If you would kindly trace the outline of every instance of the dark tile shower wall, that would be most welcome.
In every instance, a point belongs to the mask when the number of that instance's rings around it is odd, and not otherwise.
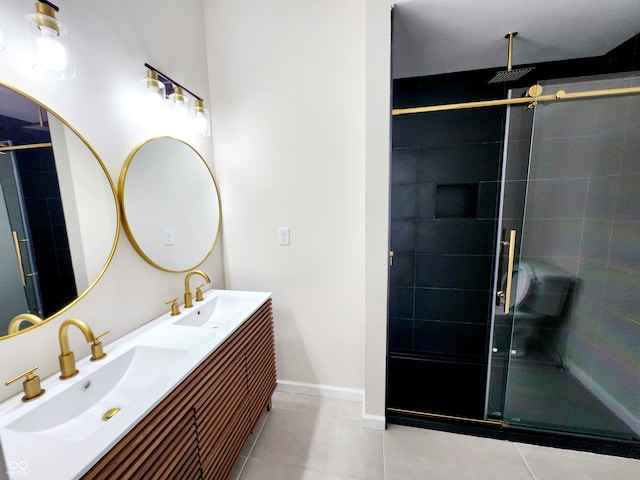
[[[25,205],[28,214],[41,290],[44,317],[54,313],[76,298],[77,294],[64,214],[52,149],[43,149],[23,150],[16,153],[23,189]]]
[[[473,110],[398,116],[393,118],[393,132],[391,208],[391,249],[395,252],[390,270],[389,322],[389,406],[453,415],[482,417],[486,376],[494,252],[504,116],[504,108],[486,108]],[[394,107],[444,103],[455,99],[449,95],[439,98],[433,94],[439,86],[423,78],[394,81]],[[464,101],[504,94],[502,88],[485,87],[484,79],[467,78],[469,85],[457,100]],[[423,386],[438,386],[426,390]]]

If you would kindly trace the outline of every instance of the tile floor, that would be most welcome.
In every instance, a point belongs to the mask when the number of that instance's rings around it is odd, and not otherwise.
[[[640,480],[640,460],[615,457],[510,442],[394,425],[383,431],[364,429],[361,425],[361,403],[288,393],[275,393],[272,411],[265,414],[258,429],[246,446],[229,480],[441,480],[502,480]]]

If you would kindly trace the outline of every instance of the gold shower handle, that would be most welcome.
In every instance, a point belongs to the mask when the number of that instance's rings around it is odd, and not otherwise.
[[[506,287],[505,292],[501,291],[497,293],[499,297],[504,298],[504,313],[508,314],[511,306],[510,304],[511,300],[512,282],[515,255],[516,235],[516,230],[510,230],[509,242],[502,241],[502,245],[509,246],[507,275]]]
[[[15,249],[17,258],[17,261],[21,277],[23,287],[26,287],[26,279],[22,262],[22,257],[19,242],[16,231],[12,231],[12,235]]]

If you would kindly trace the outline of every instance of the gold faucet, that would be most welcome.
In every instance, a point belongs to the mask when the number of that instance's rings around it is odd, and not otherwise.
[[[194,270],[186,274],[185,281],[184,306],[185,308],[189,308],[193,307],[192,296],[189,285],[189,281],[192,276],[196,274],[202,276],[207,283],[211,283],[209,276],[205,273],[199,270]],[[197,288],[200,289],[202,286]]]
[[[103,351],[102,343],[97,340],[109,332],[108,330],[95,337],[90,327],[83,321],[75,318],[71,318],[64,321],[61,325],[59,331],[59,338],[61,353],[59,356],[59,361],[61,373],[60,379],[64,379],[71,378],[79,372],[76,368],[74,354],[70,349],[68,334],[68,329],[70,325],[76,325],[82,332],[87,342],[92,344],[91,347],[92,355],[90,360],[95,361],[103,358],[107,355]]]
[[[8,334],[14,333],[18,332],[22,321],[26,321],[34,325],[42,322],[42,319],[36,315],[28,313],[23,313],[14,317],[10,322],[8,326]]]

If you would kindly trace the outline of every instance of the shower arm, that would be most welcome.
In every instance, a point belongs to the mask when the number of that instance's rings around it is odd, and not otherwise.
[[[507,71],[511,72],[512,70],[513,48],[513,40],[517,32],[510,32],[504,37],[509,39],[508,52],[507,67]]]

